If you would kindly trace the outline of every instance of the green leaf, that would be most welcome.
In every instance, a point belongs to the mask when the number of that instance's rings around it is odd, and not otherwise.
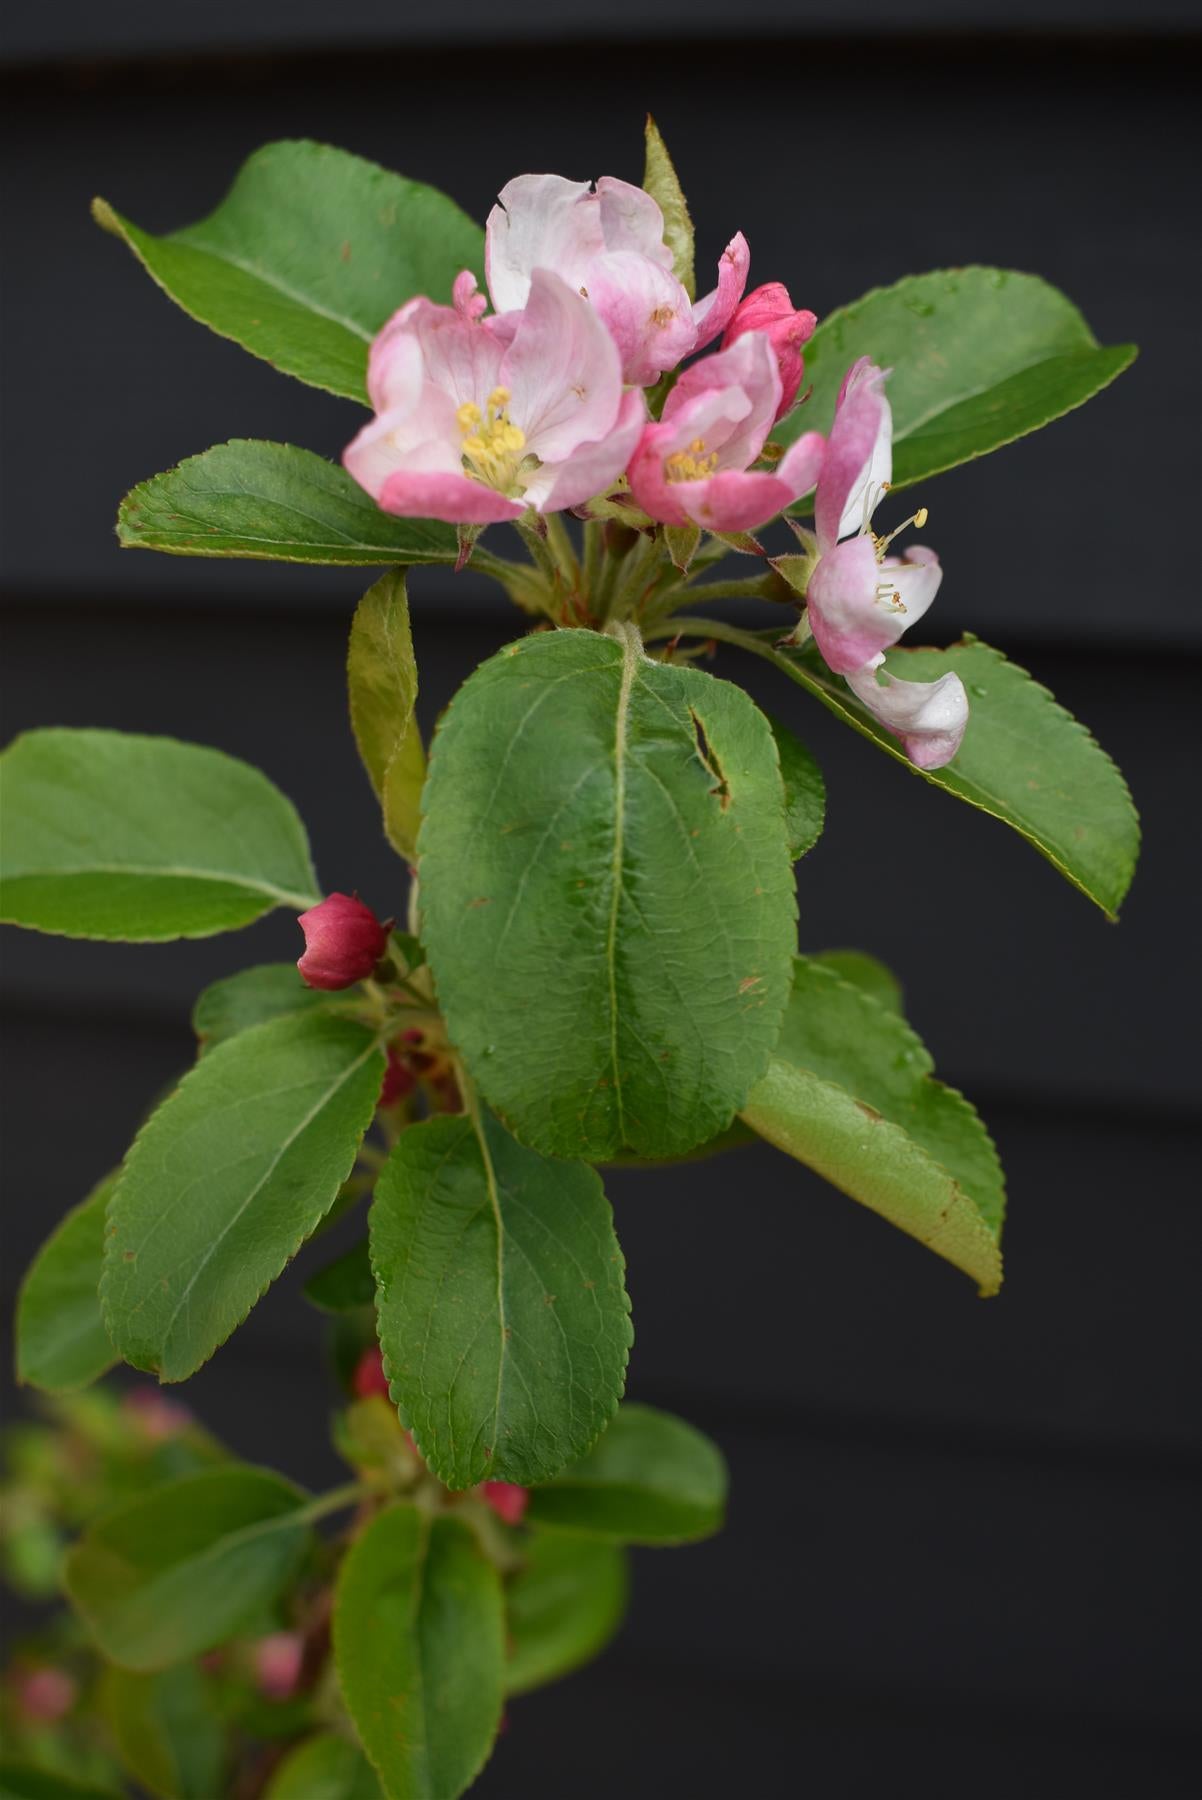
[[[334,1656],[344,1701],[389,1800],[454,1800],[473,1780],[487,1759],[501,1716],[503,1668],[503,1602],[498,1572],[484,1557],[469,1529],[453,1516],[436,1517],[405,1503],[379,1514],[353,1544],[339,1571],[333,1615]]]
[[[112,1790],[79,1783],[60,1774],[12,1761],[0,1761],[0,1800],[119,1800]]]
[[[823,963],[798,957],[793,995],[768,1073],[753,1092],[741,1115],[757,1132],[972,1276],[985,1294],[995,1293],[1001,1284],[1000,1234],[1004,1211],[1004,1183],[996,1151],[975,1110],[961,1094],[932,1078],[933,1061],[906,1021]]]
[[[194,1665],[186,1663],[164,1670],[141,1673],[110,1666],[101,1677],[100,1709],[113,1735],[121,1760],[131,1775],[151,1793],[166,1800],[211,1800],[223,1790],[224,1735],[202,1676]]]
[[[291,1751],[278,1766],[264,1793],[263,1800],[382,1800],[382,1791],[372,1768],[355,1745],[332,1732],[324,1732],[310,1738]]]
[[[722,1455],[710,1440],[682,1420],[650,1407],[624,1404],[590,1454],[563,1472],[553,1483],[533,1489],[526,1517],[529,1523],[589,1533],[615,1541],[651,1545],[679,1543],[709,1537],[722,1526],[728,1477]]]
[[[664,218],[664,242],[672,252],[674,273],[692,301],[696,298],[694,229],[684,194],[664,140],[653,118],[648,114],[645,124],[646,159],[643,187],[659,205]]]
[[[825,785],[818,764],[808,750],[783,723],[771,714],[766,714],[777,748],[785,797],[785,816],[791,856],[795,861],[813,847],[822,833],[825,819],[826,799]]]
[[[653,1157],[678,1154],[724,1130],[763,1069],[778,1031],[794,942],[795,899],[777,756],[767,721],[742,691],[693,668],[667,666],[645,658],[631,627],[621,639],[573,629],[526,637],[485,663],[458,692],[435,736],[420,844],[422,935],[452,1037],[491,1105],[523,1140],[547,1155],[604,1159],[625,1146]]]
[[[863,354],[893,371],[887,390],[893,414],[893,487],[902,488],[1016,440],[1083,404],[1131,364],[1137,353],[1134,345],[1101,348],[1077,308],[1055,288],[1035,276],[992,268],[970,267],[909,277],[826,315],[806,348],[806,380],[813,385],[809,400],[774,427],[773,438],[787,444],[805,430],[829,431],[841,382],[849,366]]]
[[[117,535],[122,547],[150,549],[175,555],[261,559],[308,564],[356,566],[455,562],[458,553],[455,527],[437,521],[401,519],[386,514],[341,468],[302,448],[258,440],[236,439],[192,457],[133,488],[119,508]]]
[[[861,989],[886,1010],[900,1015],[904,1014],[902,985],[890,970],[876,958],[858,950],[832,950],[812,956],[809,960],[827,967],[844,980]]]
[[[563,1531],[533,1530],[526,1535],[522,1545],[525,1562],[506,1587],[508,1655],[505,1690],[511,1694],[523,1693],[561,1677],[592,1660],[608,1644],[621,1625],[628,1599],[629,1575],[626,1553],[620,1546],[591,1536]]]
[[[218,751],[163,738],[100,730],[44,729],[20,735],[0,757],[5,825],[0,853],[3,921],[72,937],[150,941],[204,936],[246,925],[279,905],[302,911],[320,898],[303,827],[291,803],[258,770]]]
[[[193,1475],[156,1489],[105,1514],[87,1530],[65,1559],[64,1580],[67,1593],[108,1658],[125,1668],[144,1671],[164,1668],[196,1656],[234,1635],[282,1590],[293,1574],[308,1541],[303,1492],[269,1471],[236,1464]]]
[[[902,649],[889,652],[885,668],[900,678],[929,683],[950,670],[960,675],[969,696],[970,722],[961,748],[951,763],[939,769],[915,771],[930,783],[1013,826],[1076,887],[1114,920],[1133,877],[1139,851],[1139,820],[1122,774],[1085,728],[1019,666],[972,636],[947,649]],[[914,769],[897,740],[873,719],[842,681],[817,660],[777,651],[773,658],[785,672],[815,693],[829,709],[910,769]]]
[[[192,1014],[192,1026],[204,1049],[210,1049],[249,1028],[277,1018],[312,1012],[330,1006],[330,994],[306,987],[294,963],[256,965],[213,983],[197,997]]]
[[[39,1251],[21,1286],[16,1309],[17,1379],[51,1392],[68,1392],[91,1384],[118,1360],[103,1324],[98,1296],[105,1232],[105,1208],[117,1176],[109,1175],[63,1219]]]
[[[359,751],[382,807],[386,834],[393,847],[409,862],[414,862],[426,760],[414,713],[418,683],[404,573],[398,568],[381,577],[360,600],[352,623],[348,659],[348,686],[351,721]]]
[[[191,316],[292,376],[363,403],[368,345],[394,311],[418,293],[449,304],[451,284],[460,270],[470,267],[482,277],[483,233],[446,195],[330,146],[298,139],[268,144],[249,157],[217,210],[196,224],[160,237],[143,231],[98,198],[92,208],[99,225],[124,239],[158,285]]]
[[[384,1057],[370,1031],[349,1020],[319,1014],[280,1018],[247,1030],[205,1054],[152,1116],[132,1146],[110,1201],[101,1302],[109,1334],[125,1360],[170,1382],[187,1378],[224,1342],[328,1211],[351,1168],[376,1104],[384,1069]]]
[[[376,1292],[367,1239],[364,1238],[341,1256],[308,1279],[302,1288],[306,1298],[321,1311],[333,1313],[347,1312],[374,1305]]]
[[[591,1446],[620,1401],[632,1335],[622,1256],[600,1178],[583,1163],[550,1162],[518,1144],[488,1115],[434,1118],[404,1131],[379,1179],[370,1215],[371,1253],[378,1285],[379,1336],[392,1396],[431,1470],[449,1487],[462,1490],[488,1477],[524,1484],[548,1478]]]

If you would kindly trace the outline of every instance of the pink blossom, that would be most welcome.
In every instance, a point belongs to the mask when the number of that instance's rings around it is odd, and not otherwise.
[[[369,358],[368,391],[377,416],[344,451],[345,467],[388,513],[473,525],[519,518],[530,506],[547,513],[578,505],[613,486],[633,450],[646,413],[641,394],[623,391],[619,353],[595,310],[556,274],[540,269],[533,276],[525,309],[502,318],[483,318],[470,273],[457,277],[450,308],[420,297],[402,307],[374,341]]]
[[[887,730],[900,739],[909,759],[919,768],[937,768],[949,762],[959,750],[967,726],[969,709],[967,695],[959,675],[950,671],[931,682],[912,682],[882,671],[882,681],[877,673],[885,659],[879,654],[865,668],[846,674],[847,682],[862,703]]]
[[[41,1723],[55,1723],[72,1710],[78,1697],[77,1683],[67,1671],[52,1665],[42,1665],[20,1673],[16,1680],[16,1697],[19,1708],[27,1719]]]
[[[256,1685],[265,1697],[278,1701],[286,1700],[295,1693],[301,1676],[304,1657],[304,1640],[300,1634],[289,1632],[275,1632],[260,1639],[253,1645],[252,1656]]]
[[[794,309],[787,289],[782,283],[772,282],[756,288],[741,301],[725,331],[721,348],[728,348],[747,331],[758,330],[766,333],[775,353],[782,384],[782,396],[776,414],[777,420],[788,412],[795,402],[804,374],[802,347],[813,334],[818,321],[812,311]]]
[[[812,486],[822,464],[824,442],[819,432],[806,433],[791,446],[774,470],[751,470],[750,465],[759,457],[781,400],[782,384],[773,347],[766,333],[748,330],[731,347],[691,365],[678,380],[664,403],[662,420],[646,426],[628,472],[633,497],[653,519],[676,527],[694,522],[712,531],[731,532],[754,529],[786,508]]]
[[[732,239],[719,262],[717,286],[694,304],[673,272],[673,254],[664,241],[664,219],[658,203],[643,190],[612,177],[601,177],[594,192],[588,184],[549,174],[519,176],[505,186],[486,224],[486,273],[494,306],[500,315],[526,307],[535,270],[552,270],[598,310],[620,351],[625,382],[647,386],[689,354],[711,343],[725,329],[744,290],[749,264],[749,250],[741,232]]]
[[[507,1524],[515,1526],[521,1522],[529,1502],[529,1491],[523,1486],[502,1481],[486,1481],[481,1486],[481,1494],[486,1504]]]
[[[354,896],[334,892],[319,904],[297,917],[306,940],[306,950],[296,963],[304,981],[311,988],[326,990],[342,989],[368,977],[384,954],[388,939],[388,926],[380,921],[371,909]]]
[[[915,545],[903,559],[887,555],[888,546],[906,524],[925,524],[927,510],[921,509],[883,539],[870,529],[873,512],[890,486],[892,416],[884,390],[885,373],[864,356],[850,368],[843,382],[814,500],[818,560],[807,584],[807,613],[815,641],[831,669],[842,674],[861,669],[898,639],[932,605],[942,577],[935,552]]]

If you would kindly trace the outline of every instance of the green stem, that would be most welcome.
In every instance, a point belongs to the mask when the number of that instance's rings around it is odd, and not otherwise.
[[[578,589],[580,582],[580,567],[570,535],[559,513],[552,513],[544,516],[547,529],[547,543],[553,557],[570,590]]]
[[[316,1497],[289,1517],[289,1523],[312,1523],[329,1515],[355,1506],[365,1499],[381,1493],[383,1486],[382,1482],[352,1482]]]

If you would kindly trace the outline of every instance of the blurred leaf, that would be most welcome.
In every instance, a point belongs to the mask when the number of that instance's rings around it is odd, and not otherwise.
[[[277,1767],[263,1795],[263,1800],[383,1800],[382,1790],[370,1765],[355,1745],[332,1732],[322,1732],[294,1748]]]
[[[101,1677],[100,1708],[113,1734],[120,1757],[131,1775],[153,1794],[167,1800],[210,1800],[223,1791],[224,1733],[213,1712],[213,1700],[197,1667],[188,1663],[151,1673],[138,1673],[110,1666]]]
[[[18,736],[1,757],[5,826],[2,843],[3,921],[72,937],[150,941],[205,936],[248,924],[279,905],[303,911],[319,898],[304,829],[294,807],[261,772],[221,752],[169,739],[98,730],[44,729]]]
[[[60,1775],[14,1761],[0,1761],[0,1800],[120,1800],[111,1790],[79,1783]]]
[[[902,984],[883,963],[869,954],[855,950],[831,950],[813,955],[807,960],[828,967],[845,981],[862,990],[885,1009],[904,1017]]]
[[[653,1545],[679,1543],[711,1536],[723,1523],[727,1484],[726,1466],[716,1446],[700,1432],[672,1415],[643,1405],[624,1404],[591,1452],[555,1480],[532,1490],[527,1515],[528,1523],[576,1530],[620,1542]]]
[[[106,1204],[117,1177],[114,1173],[105,1178],[82,1203],[69,1212],[41,1248],[26,1275],[18,1297],[16,1317],[17,1380],[51,1391],[68,1391],[89,1385],[119,1360],[103,1325],[98,1294],[104,1244]]]
[[[306,1298],[321,1311],[333,1313],[347,1312],[375,1305],[375,1280],[372,1270],[366,1236],[342,1255],[309,1278],[302,1288]]]
[[[386,834],[394,848],[407,862],[414,863],[426,761],[415,713],[418,678],[411,631],[404,570],[397,569],[382,576],[360,600],[352,622],[348,659],[348,686],[351,721],[358,748],[382,808]]]
[[[436,1517],[405,1503],[377,1515],[351,1546],[338,1574],[333,1617],[334,1657],[344,1701],[389,1800],[453,1800],[470,1785],[488,1757],[501,1715],[504,1643],[502,1591],[497,1571],[484,1557],[467,1525],[448,1515]]]
[[[509,1653],[506,1669],[506,1691],[511,1694],[523,1693],[567,1674],[596,1657],[619,1629],[626,1609],[629,1581],[626,1552],[619,1545],[569,1531],[530,1531],[523,1540],[524,1564],[505,1586]]]

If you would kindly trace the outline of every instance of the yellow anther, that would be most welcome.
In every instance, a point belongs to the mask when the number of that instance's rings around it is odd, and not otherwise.
[[[922,507],[913,515],[913,524],[918,529],[922,529],[925,525],[929,516],[927,507]]]
[[[675,482],[706,479],[715,473],[719,461],[717,451],[705,455],[705,440],[698,436],[690,444],[688,450],[675,452],[665,459],[665,474],[669,482]]]
[[[476,428],[482,421],[483,416],[479,407],[471,402],[466,402],[458,408],[456,417],[462,432],[468,432]]]
[[[487,419],[477,404],[468,401],[459,408],[456,417],[463,433],[462,454],[465,474],[504,493],[520,492],[524,484],[519,481],[519,467],[526,442],[525,433],[509,419],[505,411],[511,391],[498,385],[487,398]]]
[[[497,386],[489,396],[488,405],[490,414],[499,413],[508,405],[511,397],[510,390],[502,386]]]

